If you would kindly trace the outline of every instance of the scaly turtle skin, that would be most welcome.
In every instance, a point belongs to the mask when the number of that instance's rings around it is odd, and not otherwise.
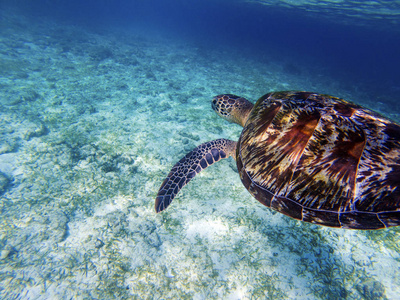
[[[261,97],[254,106],[246,99],[233,95],[219,95],[212,100],[212,107],[221,117],[244,126],[238,142],[221,139],[202,144],[189,153],[175,165],[161,186],[156,198],[155,207],[157,212],[164,210],[171,202],[182,187],[190,181],[199,172],[220,159],[231,156],[236,159],[238,170],[243,184],[255,198],[263,204],[292,218],[321,225],[354,229],[377,229],[400,225],[400,126],[370,110],[335,97],[307,92],[274,92]]]

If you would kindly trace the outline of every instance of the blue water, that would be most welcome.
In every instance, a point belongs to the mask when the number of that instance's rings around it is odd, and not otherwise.
[[[272,57],[276,60],[290,60],[291,64],[306,63],[328,71],[336,78],[343,81],[343,85],[350,85],[354,82],[373,98],[379,98],[393,106],[399,101],[400,55],[400,20],[399,5],[388,1],[382,1],[382,7],[390,10],[379,16],[380,7],[374,6],[370,8],[377,16],[366,10],[362,10],[363,5],[359,5],[361,11],[349,12],[354,17],[342,15],[352,7],[357,8],[357,3],[351,3],[346,6],[342,3],[329,5],[309,5],[314,11],[303,10],[307,5],[296,7],[266,6],[259,3],[248,3],[241,1],[208,0],[204,1],[151,1],[68,1],[67,3],[58,1],[40,1],[33,4],[28,1],[20,5],[21,11],[32,16],[32,23],[36,17],[47,17],[57,21],[86,26],[99,30],[109,28],[122,27],[126,29],[140,28],[166,35],[173,35],[177,38],[196,43],[205,48],[226,48],[245,56],[254,57],[262,62]],[[392,7],[394,14],[389,14]]]
[[[219,138],[239,139],[241,128],[216,116],[209,105],[213,96],[222,93],[235,93],[254,101],[267,92],[281,90],[306,90],[338,96],[373,109],[400,123],[400,4],[396,1],[370,1],[264,0],[248,1],[208,0],[56,1],[0,0],[0,299],[356,299],[396,299],[400,293],[400,227],[374,231],[357,231],[328,228],[293,220],[261,205],[243,188],[233,159],[224,160],[202,172],[185,187],[167,210],[159,214],[154,212],[154,199],[163,180],[177,160],[201,143]]]

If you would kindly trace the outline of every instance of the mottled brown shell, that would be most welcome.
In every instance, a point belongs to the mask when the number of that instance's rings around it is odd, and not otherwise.
[[[369,110],[343,100],[325,95],[303,92],[280,92],[267,94],[258,100],[246,123],[237,146],[237,165],[243,183],[253,196],[263,204],[291,217],[301,220],[327,226],[360,229],[375,229],[400,225],[400,126]]]

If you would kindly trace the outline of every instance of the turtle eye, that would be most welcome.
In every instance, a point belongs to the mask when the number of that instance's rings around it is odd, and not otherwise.
[[[212,101],[212,106],[213,110],[219,112],[224,108],[223,101],[222,102],[220,98],[215,97]]]

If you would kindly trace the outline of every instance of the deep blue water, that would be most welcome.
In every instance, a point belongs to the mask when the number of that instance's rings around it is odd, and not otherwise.
[[[90,27],[97,30],[109,29],[114,27],[137,28],[174,36],[196,43],[206,48],[226,47],[242,55],[259,58],[261,62],[272,57],[277,60],[285,61],[289,58],[292,63],[303,62],[329,71],[333,77],[351,86],[353,83],[363,87],[373,97],[381,98],[393,105],[400,100],[400,23],[392,20],[377,20],[365,14],[365,18],[348,17],[338,14],[338,8],[332,8],[332,15],[326,15],[330,7],[325,5],[325,11],[310,13],[300,9],[266,6],[238,1],[210,1],[157,0],[109,1],[105,0],[73,1],[43,1],[20,1],[14,5],[27,15],[31,15],[33,20],[38,17],[50,17],[54,20]],[[11,5],[12,1],[8,4],[4,0],[3,5]]]

